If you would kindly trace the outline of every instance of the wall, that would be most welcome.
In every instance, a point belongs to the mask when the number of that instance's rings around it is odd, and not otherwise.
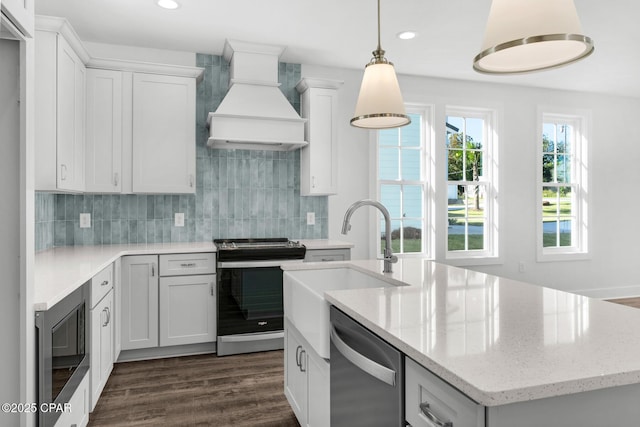
[[[640,282],[633,267],[638,257],[637,237],[640,233],[640,225],[633,214],[640,208],[640,203],[633,190],[637,175],[637,161],[640,156],[640,137],[629,128],[640,114],[640,99],[507,85],[409,76],[398,76],[405,102],[433,105],[436,123],[435,136],[444,135],[445,109],[447,105],[494,108],[498,110],[500,123],[501,225],[501,263],[494,265],[468,267],[473,269],[528,282],[599,297],[640,295]],[[551,106],[559,108],[585,109],[591,111],[590,174],[591,210],[590,215],[590,238],[591,258],[583,261],[536,262],[536,159],[538,144],[536,140],[537,106]],[[340,195],[329,198],[329,237],[355,242],[354,258],[367,258],[375,246],[375,238],[371,238],[375,229],[375,216],[361,214],[348,236],[339,235],[342,216],[350,203],[360,198],[375,197],[375,163],[373,155],[375,146],[361,130],[350,128],[349,121],[355,104],[362,72],[303,65],[302,76],[337,78],[346,81],[340,92],[341,109],[339,122],[340,146]],[[435,222],[436,233],[441,237],[447,225],[441,214]],[[446,262],[443,255],[444,243],[437,246],[436,260]],[[524,263],[525,271],[520,273],[517,265]],[[358,231],[363,228],[367,229],[366,236]]]
[[[20,402],[21,393],[20,380],[23,375],[20,370],[20,356],[23,348],[20,337],[23,322],[20,321],[21,305],[27,302],[27,298],[20,298],[21,286],[20,240],[21,234],[20,209],[20,193],[23,189],[20,185],[20,143],[21,139],[20,120],[20,78],[19,73],[20,57],[19,42],[0,38],[0,76],[0,96],[2,112],[0,116],[0,129],[2,129],[2,144],[0,144],[0,192],[3,202],[0,206],[0,236],[2,236],[0,247],[0,269],[2,273],[2,289],[0,301],[0,335],[4,344],[0,347],[0,379],[0,402]],[[0,425],[17,425],[19,421],[19,414],[8,414],[3,411],[0,415]]]
[[[196,131],[196,195],[90,195],[36,194],[36,251],[58,246],[199,241],[209,241],[213,238],[247,237],[327,238],[327,197],[302,197],[299,190],[300,164],[299,150],[290,152],[209,149],[205,146],[208,135],[206,120],[209,111],[215,111],[227,91],[229,76],[228,65],[221,56],[197,54],[196,65],[205,68],[203,81],[197,86]],[[279,80],[283,92],[297,111],[299,111],[299,96],[294,86],[300,79],[300,65],[280,63]],[[79,213],[91,213],[93,227],[84,229],[79,228]],[[172,226],[175,212],[185,212],[185,227]],[[316,212],[316,226],[306,226],[306,212]]]

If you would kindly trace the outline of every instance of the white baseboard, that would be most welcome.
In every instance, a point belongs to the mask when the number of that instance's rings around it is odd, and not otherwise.
[[[632,297],[640,297],[640,285],[634,285],[632,286],[612,287],[606,288],[588,289],[580,290],[576,290],[570,291],[573,293],[593,298],[602,299],[612,299]]]

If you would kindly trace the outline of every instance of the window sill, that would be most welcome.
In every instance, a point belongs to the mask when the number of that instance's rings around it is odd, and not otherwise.
[[[449,257],[445,257],[444,262],[449,265],[463,267],[469,266],[486,265],[502,265],[504,262],[503,258],[499,256],[459,256],[453,257],[447,256]]]
[[[587,252],[568,252],[548,253],[544,254],[539,252],[537,255],[537,262],[552,262],[573,261],[588,260],[592,258],[591,254]]]

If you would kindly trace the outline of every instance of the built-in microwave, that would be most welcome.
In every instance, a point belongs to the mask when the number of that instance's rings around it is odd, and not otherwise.
[[[74,393],[89,370],[90,362],[89,354],[88,315],[87,305],[89,286],[85,284],[56,304],[48,310],[36,312],[35,317],[37,350],[38,416],[38,427],[44,427],[53,426],[61,414],[61,411],[44,411],[41,409],[52,405],[62,407],[69,402]]]

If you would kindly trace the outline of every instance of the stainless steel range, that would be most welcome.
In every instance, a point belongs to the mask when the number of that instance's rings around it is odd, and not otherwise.
[[[283,318],[282,263],[302,262],[307,251],[304,245],[286,238],[266,238],[262,239],[214,239],[217,249],[217,356],[277,349],[282,349],[284,341]]]

